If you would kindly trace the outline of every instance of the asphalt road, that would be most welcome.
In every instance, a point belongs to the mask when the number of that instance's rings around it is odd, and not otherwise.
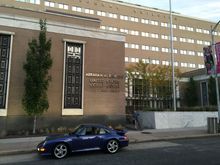
[[[58,165],[60,164],[65,165],[69,164],[80,165],[220,165],[220,138],[216,137],[214,138],[191,139],[181,140],[166,141],[156,142],[152,142],[132,144],[128,147],[121,150],[117,153],[112,155],[101,152],[90,152],[73,154],[65,159],[60,160],[56,160],[49,157],[40,157],[37,153],[19,155],[3,156],[0,157],[0,164],[6,164],[39,165],[54,165],[52,164]]]

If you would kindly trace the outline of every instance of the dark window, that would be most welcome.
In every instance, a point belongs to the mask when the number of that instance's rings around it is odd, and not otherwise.
[[[87,135],[97,135],[98,133],[98,128],[90,126],[86,126],[88,127],[84,127],[80,129],[80,130],[76,132],[77,134],[82,136]]]
[[[82,76],[83,56],[83,44],[75,43],[71,43],[67,42],[66,45],[66,52],[65,59],[66,57],[65,72],[65,85],[64,89],[65,93],[64,94],[64,108],[82,108]]]
[[[10,35],[6,35],[0,34],[0,108],[5,108],[6,99],[7,91],[7,87],[8,81],[7,83],[8,75],[8,68],[10,49],[10,43],[11,37]]]
[[[207,84],[206,82],[202,82],[201,85],[202,92],[201,90],[202,94],[202,104],[203,106],[207,106],[208,104],[208,97]]]

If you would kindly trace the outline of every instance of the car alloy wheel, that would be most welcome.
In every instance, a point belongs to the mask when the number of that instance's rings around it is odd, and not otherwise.
[[[112,154],[117,152],[119,148],[119,145],[117,141],[115,140],[111,140],[109,141],[108,141],[107,146],[107,150],[109,153],[113,153]]]
[[[53,152],[54,152],[54,156],[59,159],[64,158],[68,153],[68,149],[66,145],[67,144],[59,143],[61,144],[57,144],[54,149]]]

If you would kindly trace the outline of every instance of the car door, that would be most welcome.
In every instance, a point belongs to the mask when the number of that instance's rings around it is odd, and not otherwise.
[[[95,131],[95,127],[91,126],[85,126],[85,127],[81,129],[81,131],[75,136],[77,137],[73,139],[72,143],[75,147],[74,146],[75,150],[87,150],[98,149],[97,146],[98,146],[97,144],[98,136],[97,138],[97,133]]]
[[[84,137],[86,133],[86,127],[83,126],[79,128],[72,136],[72,140],[71,145],[72,151],[79,151],[85,148],[84,140],[83,136]]]
[[[86,130],[86,134],[85,135],[81,137],[83,141],[84,147],[86,149],[98,149],[98,144],[99,138],[97,134],[97,128],[94,126],[87,126]]]
[[[100,127],[98,130],[97,134],[96,143],[97,146],[102,149],[105,148],[106,144],[106,143],[109,139],[110,133],[107,129]]]

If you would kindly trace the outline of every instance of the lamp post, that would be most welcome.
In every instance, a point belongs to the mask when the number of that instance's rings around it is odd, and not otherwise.
[[[218,115],[218,120],[220,120],[220,108],[219,93],[219,89],[218,80],[217,65],[217,56],[215,56],[215,75],[216,89],[217,101]],[[220,22],[220,19],[218,22],[214,27],[213,29],[211,25],[211,38],[212,52],[215,52],[214,48],[212,47],[215,46],[214,39],[214,33],[218,26]]]
[[[172,89],[173,93],[172,91],[173,97],[173,110],[176,111],[176,95],[175,82],[175,78],[174,65],[174,61],[173,46],[173,35],[172,20],[172,11],[171,0],[169,0],[169,4],[170,18],[170,45],[171,57],[172,73]]]

